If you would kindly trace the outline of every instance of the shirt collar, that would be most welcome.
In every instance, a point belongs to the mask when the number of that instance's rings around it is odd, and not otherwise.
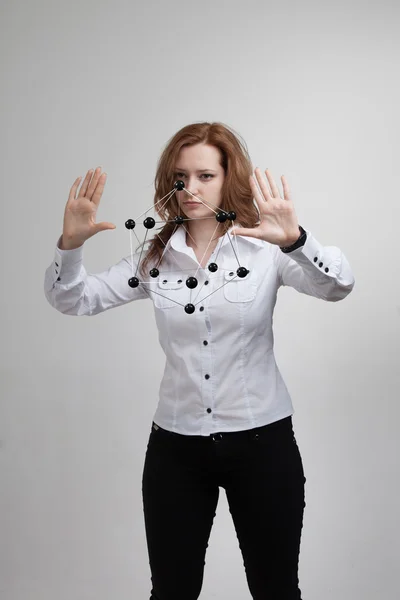
[[[182,227],[178,227],[170,239],[170,246],[175,250],[181,252],[187,252],[188,248],[186,241],[186,232]],[[264,246],[265,242],[257,238],[252,237],[248,236],[237,236],[237,239],[242,239],[250,243],[260,247]],[[220,247],[222,248],[225,244],[230,243],[227,236],[229,235],[233,241],[233,237],[230,232],[235,227],[243,227],[239,224],[235,224],[234,226],[230,227],[225,235]],[[166,250],[164,248],[164,253]]]

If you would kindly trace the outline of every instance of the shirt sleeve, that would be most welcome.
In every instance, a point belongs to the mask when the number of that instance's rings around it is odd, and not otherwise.
[[[116,264],[101,273],[93,274],[88,273],[83,265],[83,245],[78,248],[70,250],[62,250],[58,247],[62,236],[59,237],[56,247],[53,261],[45,271],[44,284],[44,294],[50,305],[63,314],[78,316],[91,316],[136,300],[148,298],[146,290],[140,285],[136,288],[131,288],[128,283],[129,279],[136,274],[136,269],[139,258],[139,253],[135,253],[132,260],[130,256],[122,259]]]
[[[349,263],[342,251],[337,246],[323,246],[315,238],[310,231],[306,230],[307,238],[304,245],[289,253],[284,253],[276,245],[275,258],[277,265],[280,285],[292,287],[301,293],[328,301],[335,302],[343,299],[350,293],[354,286],[355,280]]]

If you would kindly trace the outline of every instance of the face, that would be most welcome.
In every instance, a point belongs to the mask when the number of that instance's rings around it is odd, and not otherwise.
[[[205,144],[197,144],[192,146],[187,146],[181,149],[176,164],[174,175],[174,180],[183,180],[186,189],[198,198],[192,196],[184,190],[176,192],[176,196],[180,204],[181,212],[188,218],[196,218],[211,217],[215,215],[221,202],[221,191],[225,176],[224,170],[220,164],[220,152],[216,147]],[[202,202],[197,198],[204,200]]]

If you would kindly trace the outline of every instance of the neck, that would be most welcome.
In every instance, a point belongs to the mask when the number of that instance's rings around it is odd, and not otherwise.
[[[214,248],[217,244],[219,238],[223,235],[225,230],[222,224],[218,223],[213,219],[197,220],[188,221],[185,226],[187,232],[186,235],[186,242],[189,247],[200,249],[206,249],[207,247]]]

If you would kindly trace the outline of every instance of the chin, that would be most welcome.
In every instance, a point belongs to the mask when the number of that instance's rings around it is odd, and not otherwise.
[[[189,208],[185,207],[181,207],[181,212],[188,218],[205,218],[214,216],[215,213],[211,210],[204,210],[204,206],[194,206]]]

